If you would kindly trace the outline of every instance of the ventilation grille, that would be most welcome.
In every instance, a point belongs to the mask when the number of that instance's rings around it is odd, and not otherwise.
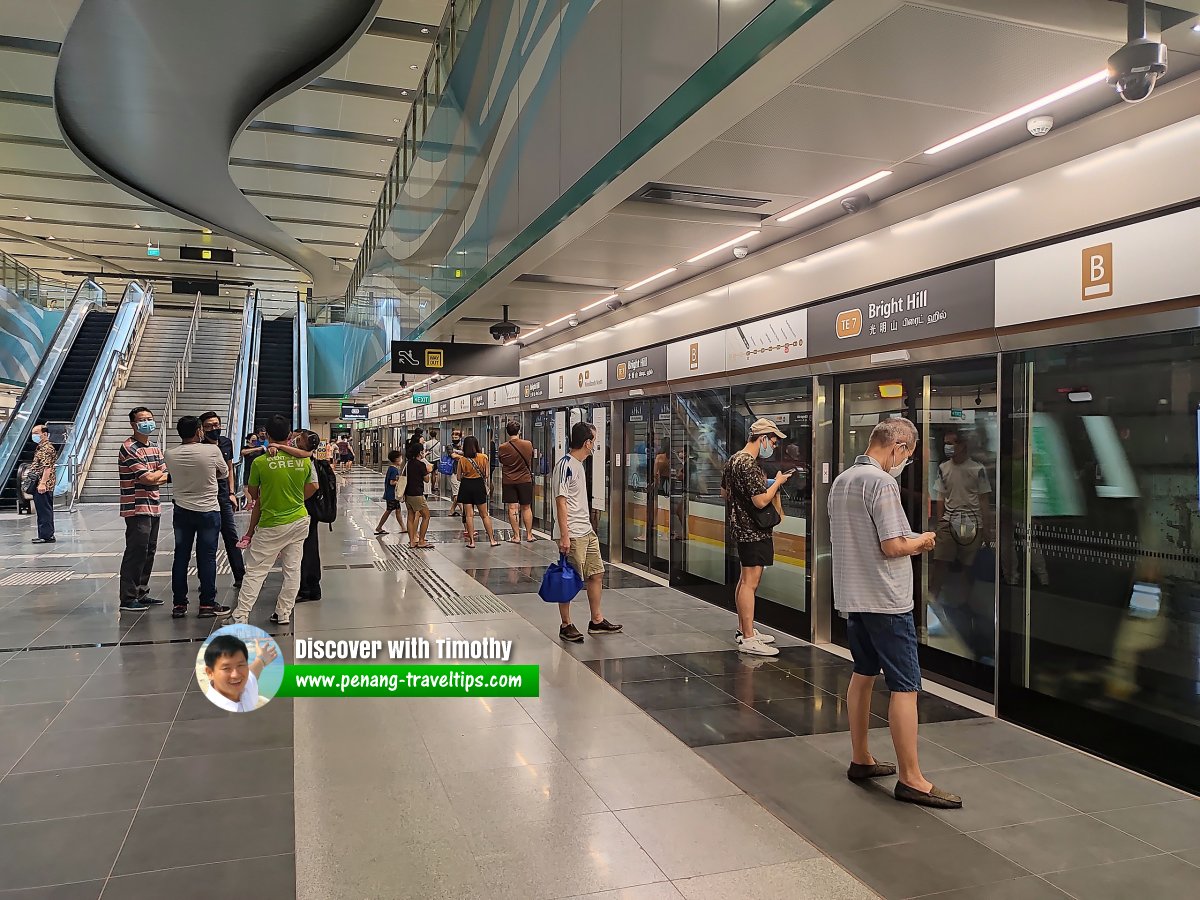
[[[754,209],[765,205],[771,201],[767,199],[719,194],[696,189],[658,185],[649,185],[636,195],[635,199],[692,205],[712,206],[739,209]]]

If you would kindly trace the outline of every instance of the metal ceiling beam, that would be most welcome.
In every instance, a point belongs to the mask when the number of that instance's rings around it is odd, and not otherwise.
[[[90,261],[119,274],[130,276],[134,274],[130,270],[101,258],[86,253],[73,248],[58,241],[49,241],[33,236],[0,227],[0,235],[12,238],[70,255],[82,260]]]

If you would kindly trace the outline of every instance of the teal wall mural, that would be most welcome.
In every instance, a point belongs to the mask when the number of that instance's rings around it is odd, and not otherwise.
[[[49,310],[35,304],[0,285],[0,383],[22,387],[27,385],[48,345],[63,315],[62,309]]]

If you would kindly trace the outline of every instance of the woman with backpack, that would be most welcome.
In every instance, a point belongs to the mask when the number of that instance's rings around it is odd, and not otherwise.
[[[490,464],[487,455],[483,454],[478,440],[473,434],[463,438],[462,452],[457,459],[457,473],[460,484],[457,502],[463,505],[465,517],[465,530],[468,549],[475,548],[475,536],[472,517],[477,512],[482,521],[491,546],[496,548],[500,542],[496,540],[488,508],[488,497]]]

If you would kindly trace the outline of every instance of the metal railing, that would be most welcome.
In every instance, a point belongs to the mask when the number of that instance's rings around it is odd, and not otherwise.
[[[180,393],[183,389],[189,372],[191,357],[200,320],[202,315],[201,294],[197,292],[193,305],[192,313],[184,347],[180,358],[177,362],[165,405],[163,425],[158,434],[158,444],[165,453],[168,432],[172,425],[175,407]]]
[[[358,288],[364,277],[371,257],[382,245],[391,213],[412,170],[432,117],[441,100],[449,80],[450,71],[457,60],[462,47],[459,35],[468,31],[485,0],[450,0],[431,47],[431,52],[415,92],[415,97],[387,175],[345,294],[346,318],[350,319]]]
[[[44,278],[5,252],[0,251],[0,284],[7,288],[15,294],[39,306],[47,308],[65,308],[74,297],[75,289],[66,283]]]
[[[64,444],[61,457],[65,462],[65,471],[56,472],[56,494],[68,494],[70,508],[74,509],[98,449],[101,430],[99,423],[105,422],[118,391],[126,381],[147,323],[153,311],[154,295],[149,284],[131,281],[127,285],[115,320],[105,345],[106,352],[93,371],[75,418],[76,425]]]
[[[40,412],[77,337],[85,317],[92,309],[104,307],[105,297],[103,289],[88,278],[76,288],[73,298],[48,345],[48,349],[39,362],[27,386],[18,399],[12,416],[6,421],[0,434],[0,484],[5,484],[12,475],[21,451],[35,423],[35,413]]]
[[[298,429],[309,429],[309,396],[308,333],[307,307],[304,299],[298,299],[294,330],[294,386],[293,417],[294,427]]]
[[[257,372],[256,345],[256,335],[258,324],[258,291],[247,291],[243,309],[241,339],[229,414],[225,420],[228,424],[228,435],[238,448],[248,424],[252,425],[256,378],[252,379],[252,374]]]

